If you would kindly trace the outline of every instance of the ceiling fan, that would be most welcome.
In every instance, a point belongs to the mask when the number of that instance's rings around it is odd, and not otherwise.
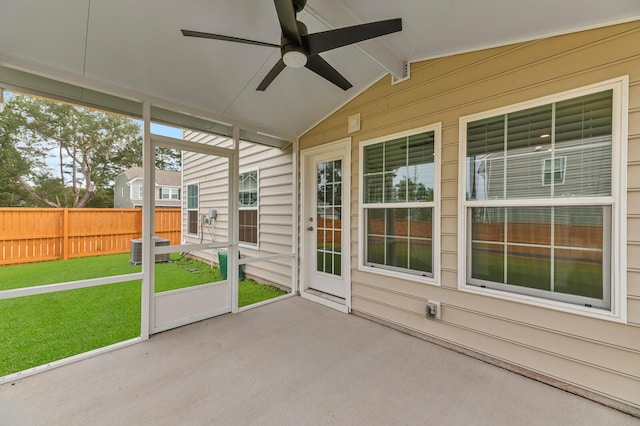
[[[229,36],[181,29],[183,35],[189,37],[205,38],[261,46],[280,48],[281,52],[281,58],[264,78],[256,89],[263,92],[273,81],[285,67],[298,68],[305,67],[344,90],[351,88],[352,84],[319,55],[320,53],[355,43],[403,30],[401,18],[374,22],[321,32],[308,34],[305,24],[297,20],[296,15],[305,7],[307,0],[274,0],[276,11],[282,32],[281,45]]]

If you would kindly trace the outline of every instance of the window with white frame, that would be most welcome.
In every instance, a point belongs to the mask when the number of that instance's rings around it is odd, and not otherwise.
[[[436,160],[436,152],[439,152],[440,124],[366,142],[360,145],[361,169],[361,181],[360,214],[362,219],[361,268],[370,271],[433,279],[437,266],[435,261],[437,249],[434,245],[435,223],[438,217],[436,188],[439,177],[439,165]]]
[[[180,198],[180,190],[179,188],[167,187],[160,187],[159,190],[159,199],[162,200],[179,200]]]
[[[199,183],[195,183],[187,185],[187,233],[193,235],[198,235],[199,215]]]
[[[543,176],[542,180],[544,186],[553,185],[557,185],[564,184],[565,171],[566,167],[566,156],[559,156],[561,157],[548,158],[544,159],[543,164]]]
[[[258,175],[258,170],[252,170],[240,174],[239,179],[239,242],[244,244],[253,245],[258,245],[258,190],[259,186]]]
[[[619,168],[621,151],[625,149],[618,118],[624,85],[621,79],[516,106],[460,119],[462,157],[461,191],[464,186],[461,236],[466,236],[461,257],[466,260],[463,287],[496,290],[503,294],[517,294],[594,308],[611,310],[613,289],[612,268],[616,263],[614,252],[622,237],[614,233],[614,225],[619,216],[620,189],[613,185],[621,180],[614,175]],[[543,173],[541,186],[540,169],[541,162]]]
[[[138,187],[138,199],[143,199],[143,190],[144,188],[142,184]]]

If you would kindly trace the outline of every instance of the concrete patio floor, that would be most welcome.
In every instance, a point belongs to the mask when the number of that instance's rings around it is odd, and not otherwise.
[[[0,425],[302,425],[311,424],[388,425],[639,425],[640,420],[593,402],[352,315],[346,315],[300,298],[295,297],[235,315],[226,315],[156,335],[148,341],[0,386]]]

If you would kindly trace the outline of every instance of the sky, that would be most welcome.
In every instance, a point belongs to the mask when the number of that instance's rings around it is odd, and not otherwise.
[[[151,133],[174,138],[182,139],[182,129],[155,123],[151,123]]]

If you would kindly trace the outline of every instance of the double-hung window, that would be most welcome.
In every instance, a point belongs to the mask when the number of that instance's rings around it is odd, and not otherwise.
[[[180,192],[179,188],[165,187],[160,187],[159,190],[159,199],[162,200],[179,200],[180,198],[179,196]]]
[[[199,215],[199,183],[195,183],[187,185],[187,233],[191,235],[198,235]]]
[[[437,159],[440,143],[440,124],[366,142],[360,145],[361,171],[360,194],[361,239],[360,268],[368,271],[434,282],[437,278],[437,243],[438,197],[439,163]]]
[[[564,179],[566,167],[566,156],[555,156],[552,158],[545,158],[543,162],[543,185],[559,185],[564,184]]]
[[[259,185],[258,178],[258,170],[252,170],[240,174],[239,181],[239,242],[244,244],[258,246],[258,189]]]
[[[461,288],[528,301],[582,309],[616,311],[614,302],[615,287],[622,273],[618,252],[623,236],[617,231],[623,219],[620,210],[622,165],[621,154],[627,147],[623,137],[621,113],[626,80],[623,78],[527,103],[461,118],[460,122],[461,136],[460,182],[461,196],[460,228]]]

